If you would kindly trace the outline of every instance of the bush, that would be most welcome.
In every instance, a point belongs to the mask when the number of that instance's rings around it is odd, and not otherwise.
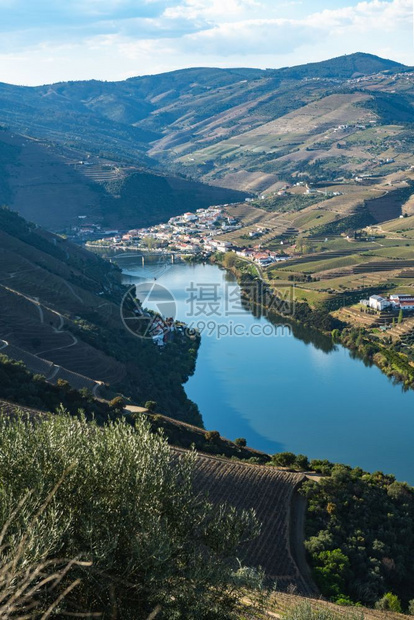
[[[236,438],[234,441],[235,444],[240,447],[246,447],[247,443],[246,439],[241,437],[240,438]]]
[[[309,461],[307,457],[307,456],[300,454],[296,456],[294,463],[295,468],[299,470],[305,471],[309,469]]]
[[[278,453],[274,455],[273,455],[272,459],[276,465],[283,467],[290,467],[294,464],[296,457],[292,452],[281,452],[283,453]]]
[[[205,438],[207,442],[214,444],[218,442],[220,439],[220,433],[217,431],[207,431],[205,434]]]
[[[387,610],[400,613],[402,610],[400,601],[398,597],[392,593],[388,592],[376,603],[375,608],[382,610]]]
[[[146,420],[138,420],[135,429],[122,420],[101,426],[65,415],[54,415],[37,421],[0,419],[0,530],[29,490],[30,511],[18,512],[9,527],[3,544],[10,549],[18,547],[24,533],[32,534],[27,514],[37,514],[38,523],[33,541],[23,559],[26,565],[36,565],[52,558],[74,558],[91,562],[92,566],[73,566],[72,577],[80,580],[78,587],[61,602],[58,611],[62,615],[66,612],[103,613],[103,618],[119,617],[125,620],[146,617],[159,605],[164,618],[231,618],[235,599],[234,591],[227,586],[234,582],[238,566],[234,556],[240,542],[249,540],[259,532],[253,511],[239,513],[231,507],[213,506],[193,489],[194,454],[179,457],[172,452],[163,437],[152,433]],[[50,602],[47,591],[40,599],[40,609],[46,609]],[[63,578],[60,584],[62,593],[69,582]]]

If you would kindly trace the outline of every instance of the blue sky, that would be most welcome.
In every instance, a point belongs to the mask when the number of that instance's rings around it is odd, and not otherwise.
[[[18,84],[34,85],[65,80],[86,79],[120,80],[131,76],[157,73],[191,66],[248,67],[279,67],[320,60],[357,51],[364,51],[414,65],[413,20],[413,0],[330,0],[200,0],[0,0],[0,81]]]

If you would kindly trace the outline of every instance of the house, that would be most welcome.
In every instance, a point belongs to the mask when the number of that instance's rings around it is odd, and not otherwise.
[[[237,250],[236,253],[239,256],[245,258],[251,258],[253,254],[253,250],[249,249],[240,249],[242,250]]]
[[[269,265],[273,263],[274,261],[271,257],[267,256],[269,257],[257,259],[256,261],[259,265],[264,267]]]
[[[385,298],[379,295],[372,295],[369,299],[369,307],[370,307],[376,310],[380,311],[391,305],[391,303]]]
[[[254,261],[260,265],[265,266],[269,265],[274,262],[274,260],[268,253],[264,252],[256,252],[253,256]]]
[[[188,222],[192,221],[196,221],[198,218],[198,216],[193,213],[189,212],[188,212],[183,215],[183,219]]]
[[[232,247],[232,243],[227,241],[221,240],[211,240],[209,244],[209,249],[211,249],[216,250],[220,252],[226,252],[230,251]]]
[[[389,298],[391,305],[395,308],[400,308],[404,310],[410,310],[408,311],[414,310],[414,296],[410,294],[392,294]]]

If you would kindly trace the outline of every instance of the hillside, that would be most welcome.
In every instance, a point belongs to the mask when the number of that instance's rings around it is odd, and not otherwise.
[[[262,525],[260,536],[249,545],[242,555],[243,560],[248,566],[262,567],[268,580],[277,583],[280,590],[293,590],[303,595],[312,595],[317,592],[308,573],[306,565],[299,566],[295,557],[301,554],[304,534],[301,528],[305,506],[296,497],[296,490],[305,479],[303,475],[284,472],[272,467],[242,464],[200,454],[197,460],[195,482],[197,488],[202,489],[216,505],[226,501],[239,509],[254,509],[258,518]],[[304,574],[299,570],[304,568]]]
[[[66,617],[121,618],[125,620],[149,618],[154,609],[162,611],[162,618],[218,618],[232,620],[237,597],[234,585],[238,580],[253,584],[254,578],[244,577],[236,555],[239,548],[258,534],[258,522],[253,511],[236,511],[229,505],[214,506],[193,485],[196,456],[189,453],[178,460],[160,435],[153,433],[143,419],[133,427],[122,421],[98,427],[95,423],[65,415],[46,415],[36,419],[0,417],[0,473],[3,490],[0,501],[4,547],[0,564],[4,577],[1,590],[4,610],[3,618]]]
[[[25,363],[33,373],[44,375],[52,384],[64,379],[77,389],[83,388],[97,395],[108,392],[112,397],[120,392],[137,404],[144,404],[148,399],[157,401],[161,410],[172,417],[201,425],[201,419],[196,406],[187,399],[182,384],[193,371],[198,341],[179,337],[161,354],[151,340],[136,339],[126,331],[120,318],[119,305],[124,292],[118,268],[68,241],[29,224],[15,213],[0,208],[0,353]]]
[[[260,535],[247,545],[242,545],[238,551],[240,559],[248,566],[257,568],[262,567],[269,583],[277,582],[279,589],[294,591],[302,595],[313,595],[317,593],[309,576],[306,564],[299,568],[295,556],[299,548],[303,552],[303,517],[305,506],[297,494],[297,489],[305,479],[304,475],[282,471],[274,467],[245,464],[204,454],[198,454],[195,463],[193,485],[197,493],[203,493],[216,507],[226,503],[240,511],[254,509],[257,517],[262,525]],[[35,410],[14,405],[0,400],[0,415],[15,418],[20,410],[32,418],[47,419],[47,415]],[[171,457],[175,461],[190,454],[185,450],[172,448]]]
[[[386,173],[390,167],[378,170],[378,161],[391,159],[395,169],[412,164],[412,139],[414,80],[413,71],[403,65],[368,54],[357,53],[318,63],[275,70],[194,68],[157,75],[132,78],[122,82],[69,82],[29,88],[0,84],[0,120],[12,130],[104,157],[113,161],[189,174],[212,184],[248,191],[266,191],[279,181],[285,181],[299,171],[326,179],[374,170],[380,174]]]
[[[306,64],[290,68],[279,69],[276,73],[298,79],[306,78],[338,78],[349,79],[373,74],[385,71],[397,72],[405,68],[403,64],[388,59],[384,59],[372,54],[356,53],[319,62]]]
[[[87,151],[13,133],[0,128],[0,204],[6,204],[26,218],[50,230],[71,232],[82,225],[96,225],[101,227],[122,228],[151,225],[183,213],[216,204],[243,200],[246,194],[211,186],[179,177],[153,172],[145,168],[92,154],[94,141]]]

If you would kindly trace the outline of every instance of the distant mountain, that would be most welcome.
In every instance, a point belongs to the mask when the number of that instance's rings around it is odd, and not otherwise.
[[[355,53],[320,62],[310,63],[290,68],[284,68],[275,71],[275,74],[282,75],[294,79],[313,78],[317,77],[322,78],[333,78],[344,79],[375,74],[380,72],[389,71],[399,71],[405,69],[405,65],[391,60],[384,59],[375,55],[363,53]]]
[[[333,169],[344,175],[360,172],[359,151],[346,152],[338,139],[344,136],[329,134],[336,126],[401,125],[403,129],[398,139],[401,148],[411,148],[411,137],[406,145],[405,128],[414,122],[414,93],[412,70],[399,63],[368,54],[357,53],[321,62],[274,70],[194,68],[150,76],[135,77],[121,82],[88,81],[61,83],[31,88],[0,84],[0,122],[13,131],[79,152],[126,165],[189,175],[214,185],[258,192],[268,189],[277,181],[285,181],[297,172],[298,161],[305,170],[316,161],[328,178]],[[389,160],[390,145],[384,142],[383,147],[375,144],[376,156]],[[368,150],[363,158],[368,169],[376,165]],[[361,141],[368,145],[371,139],[368,135]],[[268,138],[267,142],[256,138],[261,135]]]
[[[97,396],[112,397],[120,392],[140,405],[149,400],[157,401],[160,411],[177,419],[198,424],[202,423],[197,407],[187,399],[182,384],[193,370],[195,351],[189,352],[195,344],[175,341],[161,355],[152,341],[136,338],[127,332],[120,318],[120,302],[126,290],[121,284],[121,272],[117,267],[82,248],[29,223],[13,212],[0,207],[0,354],[25,363],[31,372],[42,375],[53,384],[63,379],[77,389],[85,389]],[[2,396],[7,399],[7,385],[2,375]],[[40,407],[42,403],[29,403]]]

